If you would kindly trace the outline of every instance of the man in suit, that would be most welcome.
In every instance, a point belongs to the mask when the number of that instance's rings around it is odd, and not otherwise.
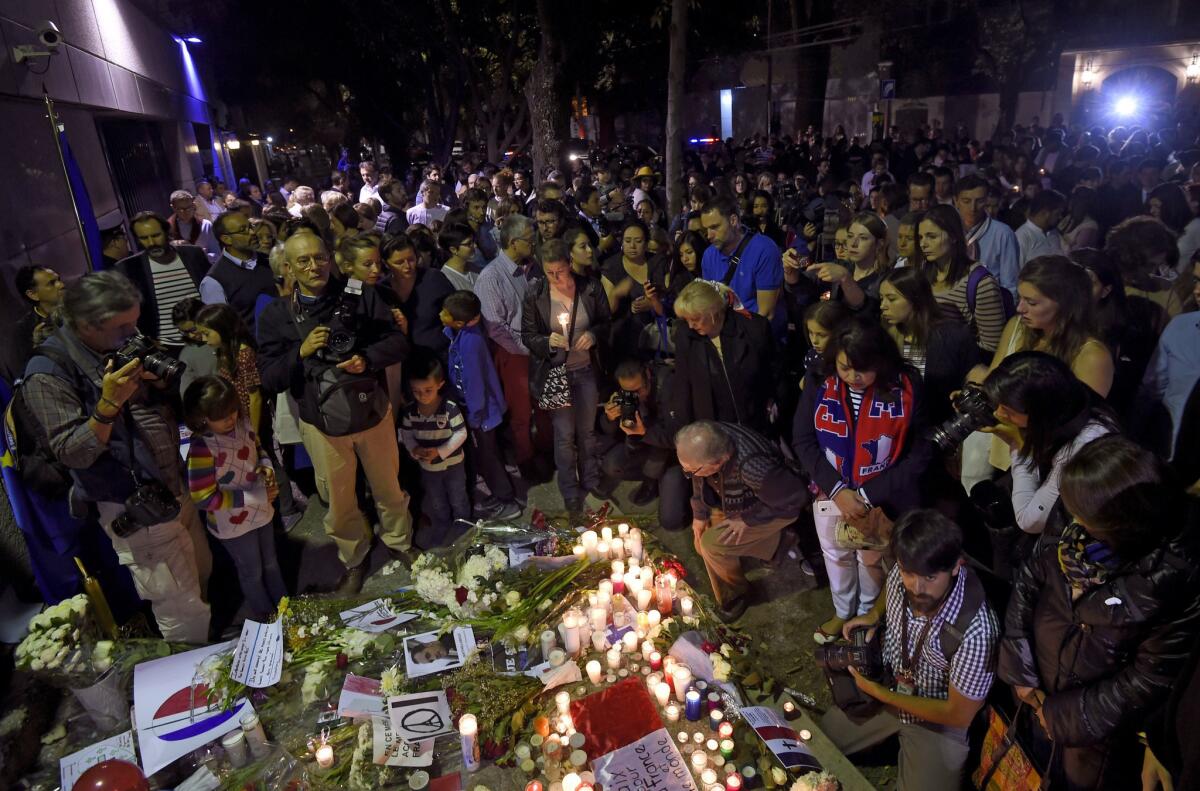
[[[135,238],[142,251],[117,263],[116,269],[130,279],[142,294],[143,304],[138,323],[139,331],[146,336],[156,338],[168,350],[177,352],[183,345],[183,338],[172,319],[172,309],[178,301],[191,297],[199,297],[199,285],[210,269],[210,263],[203,249],[192,245],[169,242],[169,225],[166,219],[154,212],[144,211],[132,218],[131,227]]]

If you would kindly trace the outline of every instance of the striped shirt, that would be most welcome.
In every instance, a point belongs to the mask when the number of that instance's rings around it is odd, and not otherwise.
[[[985,277],[979,282],[975,296],[975,312],[970,311],[967,292],[970,277],[969,272],[945,292],[935,289],[935,298],[938,302],[951,307],[957,311],[963,321],[971,327],[976,337],[977,345],[989,352],[994,352],[1000,341],[1006,321],[1003,302],[1000,291],[1000,287],[994,277]],[[984,265],[976,263],[972,266],[971,270]]]
[[[905,340],[902,348],[902,354],[905,359],[924,376],[926,367],[926,350],[923,348],[908,340]]]
[[[421,414],[419,405],[415,401],[408,406],[402,418],[399,433],[401,441],[410,453],[418,448],[436,448],[440,457],[434,461],[419,460],[420,465],[424,471],[439,472],[463,462],[465,458],[463,448],[468,433],[465,418],[459,406],[453,400],[445,399],[431,415]]]
[[[861,405],[865,390],[856,390],[850,387],[847,387],[849,402],[855,417],[857,419],[861,406]]]
[[[149,264],[158,312],[158,340],[166,345],[179,346],[183,344],[183,337],[174,324],[172,318],[172,311],[176,303],[187,298],[199,297],[199,293],[191,276],[179,256],[177,255],[167,264],[161,264],[150,258]]]
[[[187,454],[187,478],[191,496],[197,507],[209,514],[209,529],[220,539],[235,538],[270,523],[274,512],[263,481],[256,471],[256,467],[269,466],[269,460],[262,457],[256,436],[245,419],[240,419],[232,434],[196,433],[191,436]]]

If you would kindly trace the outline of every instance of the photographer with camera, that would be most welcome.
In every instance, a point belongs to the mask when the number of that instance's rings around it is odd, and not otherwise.
[[[882,655],[844,646],[818,649],[818,658],[833,682],[839,708],[830,709],[821,721],[822,730],[846,756],[874,746],[895,735],[899,735],[898,790],[958,789],[968,752],[967,728],[982,707],[993,682],[999,625],[977,576],[963,562],[961,529],[947,518],[934,510],[913,510],[894,523],[889,549],[896,562],[889,572],[883,592],[869,613],[851,619],[842,627],[845,638],[854,641],[860,628],[868,629],[866,644],[871,645],[877,628],[883,625]],[[884,706],[881,710],[869,701],[837,694],[847,671],[862,694]],[[873,666],[880,678],[869,678],[866,669]],[[875,712],[864,719],[862,715],[873,708]]]
[[[688,487],[676,459],[672,427],[667,422],[670,414],[667,366],[656,366],[629,358],[616,367],[615,376],[618,388],[603,407],[608,431],[624,433],[624,439],[613,446],[602,458],[602,473],[606,481],[637,480],[641,484],[629,499],[638,506],[645,506],[658,497],[658,524],[669,531],[684,527],[687,513]]]
[[[159,387],[174,386],[183,366],[152,347],[138,332],[141,296],[130,279],[114,271],[87,274],[66,288],[62,307],[65,323],[37,349],[26,367],[22,398],[47,438],[56,460],[71,470],[73,511],[94,507],[122,565],[128,566],[139,596],[150,603],[163,638],[171,642],[200,643],[207,641],[210,611],[201,594],[211,567],[211,556],[199,519],[182,479],[176,421],[155,397]]]
[[[285,244],[285,257],[297,285],[293,294],[270,303],[258,317],[258,363],[263,389],[273,393],[289,392],[299,404],[300,433],[319,481],[324,481],[329,503],[324,522],[326,534],[333,538],[347,571],[337,589],[344,596],[361,590],[373,534],[369,523],[360,510],[355,490],[357,467],[361,463],[379,514],[381,540],[392,554],[404,559],[413,542],[409,497],[399,484],[399,456],[395,424],[383,370],[407,357],[410,345],[375,288],[352,278],[339,287],[331,282],[332,259],[319,235],[301,233],[290,236]]]

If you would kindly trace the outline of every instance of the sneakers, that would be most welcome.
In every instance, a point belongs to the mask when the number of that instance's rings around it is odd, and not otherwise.
[[[835,616],[819,626],[813,635],[814,640],[820,645],[828,645],[842,638],[842,629],[847,619]]]
[[[339,597],[346,597],[356,595],[361,592],[364,582],[366,574],[366,560],[355,567],[348,568],[340,581],[334,591]]]
[[[816,569],[807,558],[802,558],[800,562],[800,570],[807,576],[816,578]]]
[[[718,616],[723,623],[731,623],[739,619],[745,612],[748,607],[748,602],[746,596],[739,596],[726,604],[718,606]]]
[[[642,507],[649,505],[658,497],[659,489],[657,481],[653,480],[646,480],[631,494],[630,501],[635,505]]]
[[[488,519],[512,519],[520,516],[523,512],[523,506],[515,500],[506,502],[501,501],[493,497],[489,496],[476,505],[474,510],[477,517]]]
[[[523,513],[523,509],[516,501],[510,501],[506,503],[500,503],[498,510],[494,513],[494,518],[503,520],[519,518]]]
[[[302,510],[291,513],[281,515],[281,520],[285,533],[290,532],[302,519],[304,515],[304,511]]]

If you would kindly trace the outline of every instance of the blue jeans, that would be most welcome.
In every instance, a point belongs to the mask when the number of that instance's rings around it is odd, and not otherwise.
[[[554,455],[560,492],[568,508],[578,508],[582,504],[588,489],[597,487],[600,482],[600,467],[596,451],[595,423],[599,400],[596,378],[592,368],[588,367],[567,371],[572,406],[552,411],[552,418],[554,433]]]
[[[465,529],[465,525],[457,525],[456,520],[471,520],[471,502],[467,491],[466,466],[464,460],[438,472],[422,469],[421,476],[423,491],[423,510],[430,516],[431,524],[428,534],[419,529],[415,542],[423,549],[438,547],[450,543],[458,529]]]
[[[254,619],[261,620],[268,618],[276,609],[280,600],[288,594],[277,560],[272,523],[267,524],[238,537],[220,540],[229,553],[235,565],[243,595]]]

